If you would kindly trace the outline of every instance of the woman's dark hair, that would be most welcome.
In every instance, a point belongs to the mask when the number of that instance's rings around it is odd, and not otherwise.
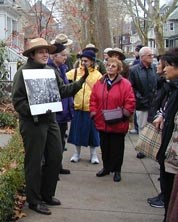
[[[169,65],[173,66],[178,67],[178,47],[174,48],[173,48],[169,50],[163,55],[161,57],[162,60],[166,61]]]
[[[164,58],[162,57],[165,55],[158,55],[157,58],[158,63],[161,59],[162,67],[162,69],[164,69],[166,65],[166,62]]]

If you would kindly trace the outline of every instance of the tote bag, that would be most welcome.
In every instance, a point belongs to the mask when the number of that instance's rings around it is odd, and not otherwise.
[[[146,125],[139,135],[139,137],[136,145],[135,150],[144,154],[145,156],[154,160],[156,160],[156,156],[161,144],[161,137],[162,133],[161,130],[157,130],[153,124],[149,123],[146,124]]]
[[[175,116],[174,123],[174,128],[171,139],[167,148],[166,154],[165,165],[165,171],[170,173],[177,174],[178,172],[178,112]]]

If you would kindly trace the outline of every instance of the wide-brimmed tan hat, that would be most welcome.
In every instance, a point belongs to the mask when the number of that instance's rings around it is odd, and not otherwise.
[[[88,50],[86,51],[91,50],[95,52],[95,53],[99,51],[97,47],[96,49],[96,46],[94,44],[90,43],[86,45],[86,47],[81,51],[84,51]]]
[[[104,51],[105,54],[108,54],[109,51],[113,49],[111,48],[105,48]]]
[[[119,55],[121,60],[125,60],[126,56],[124,54],[122,49],[115,47],[117,48],[113,48],[112,50],[109,50],[107,54],[108,54],[111,58],[113,54],[118,54]]]
[[[28,57],[31,52],[37,49],[43,48],[44,49],[48,49],[49,53],[53,53],[56,49],[56,46],[52,45],[49,45],[45,39],[41,38],[34,38],[36,39],[29,40],[26,45],[25,48],[24,52],[22,54],[27,57]]]
[[[54,44],[58,44],[59,43],[65,45],[63,46],[68,46],[72,44],[74,42],[70,39],[69,39],[67,35],[63,34],[59,34],[55,37],[56,38],[49,43]]]

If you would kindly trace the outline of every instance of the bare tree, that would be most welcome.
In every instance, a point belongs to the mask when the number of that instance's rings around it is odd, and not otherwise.
[[[112,39],[112,45],[115,46],[122,48],[122,43],[121,38],[123,34],[130,33],[130,29],[129,31],[126,27],[129,22],[128,19],[128,10],[126,6],[123,2],[122,0],[109,0],[108,2],[107,0],[108,8],[108,15],[110,26],[111,33]]]
[[[74,36],[80,44],[81,50],[86,44],[91,43],[96,44],[98,48],[102,51],[104,47],[108,47],[108,45],[111,45],[111,41],[110,30],[108,19],[107,2],[106,0],[61,0],[57,2],[63,9],[63,19],[62,19],[65,24],[65,30],[67,33],[70,29],[70,31],[73,32]]]
[[[48,1],[48,7],[45,6],[47,5],[44,5],[42,0],[34,0],[32,5],[32,2],[31,0],[30,2],[32,6],[28,14],[29,17],[27,22],[26,27],[24,27],[27,38],[42,37],[48,40],[50,40],[51,36],[53,36],[57,33],[55,33],[57,25],[57,23],[54,18],[53,14],[54,8],[56,4],[56,0],[54,0]]]
[[[132,10],[136,5],[140,7],[145,16],[145,22],[148,22],[148,26],[150,24],[154,29],[155,36],[155,40],[157,51],[158,49],[158,54],[163,54],[165,50],[164,47],[163,28],[164,24],[165,24],[168,17],[175,8],[177,3],[177,0],[172,0],[172,2],[169,2],[169,6],[165,12],[161,13],[160,8],[160,0],[123,0],[124,2],[128,7],[130,14],[132,17],[133,21],[140,36],[144,36],[140,38],[143,42],[145,37],[147,37],[143,35],[146,33],[142,33],[142,30],[141,30],[139,25],[140,21],[135,17],[140,17],[134,13],[136,12]]]
[[[146,19],[145,13],[141,15],[140,11],[140,7],[137,1],[138,0],[129,0],[125,1],[125,0],[123,1],[127,8],[128,12],[132,19],[132,21],[136,29],[140,39],[144,46],[148,44],[148,33],[149,25],[150,23],[148,18]],[[144,1],[144,8],[145,6],[145,0]]]

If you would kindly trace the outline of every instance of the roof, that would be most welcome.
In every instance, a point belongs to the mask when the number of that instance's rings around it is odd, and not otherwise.
[[[178,7],[169,15],[168,20],[178,20]]]

